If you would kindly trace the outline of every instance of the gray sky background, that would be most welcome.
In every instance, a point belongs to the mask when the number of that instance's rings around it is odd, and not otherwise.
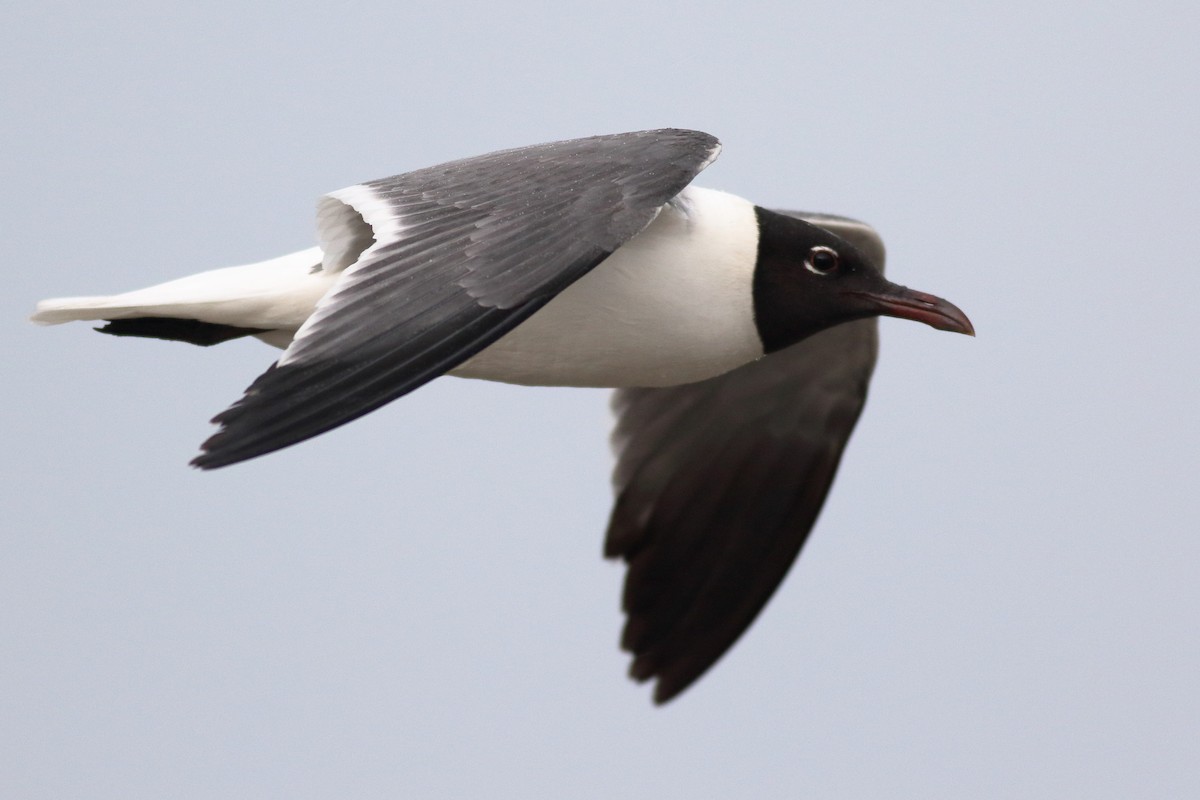
[[[470,797],[1200,797],[1200,608],[1196,319],[1200,242],[1200,11],[1195,3],[649,3],[615,0],[602,4],[243,3],[220,5],[8,3],[0,27],[6,288],[0,300],[4,376],[0,559],[0,798]],[[117,291],[310,246],[316,197],[351,183],[502,147],[656,126],[698,127],[722,137],[726,152],[701,181],[769,205],[831,211],[867,219],[884,234],[895,280],[954,300],[975,320],[976,341],[889,320],[871,398],[817,531],[790,577],[748,636],[698,685],[664,710],[627,679],[618,646],[620,568],[599,558],[609,501],[606,392],[529,389],[446,379],[328,436],[248,464],[204,475],[185,466],[218,413],[276,356],[253,340],[208,349],[97,336],[82,324],[42,330],[24,322],[39,297]]]

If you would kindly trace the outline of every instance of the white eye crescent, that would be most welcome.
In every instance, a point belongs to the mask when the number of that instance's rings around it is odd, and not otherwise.
[[[805,257],[804,265],[809,271],[819,275],[826,275],[836,271],[840,263],[840,257],[836,250],[825,246],[813,246]]]

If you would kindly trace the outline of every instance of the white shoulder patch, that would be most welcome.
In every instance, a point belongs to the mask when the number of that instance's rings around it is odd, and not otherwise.
[[[383,244],[397,239],[403,227],[400,217],[393,205],[379,195],[371,187],[359,184],[333,192],[320,199],[317,212],[318,237],[323,253],[322,268],[329,272],[343,271]]]

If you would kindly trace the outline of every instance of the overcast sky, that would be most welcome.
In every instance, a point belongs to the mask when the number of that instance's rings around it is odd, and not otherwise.
[[[0,796],[5,798],[794,797],[1200,797],[1199,370],[1193,331],[1200,288],[1200,11],[1195,3],[653,3],[618,0],[596,4],[220,3],[7,4],[0,25],[5,260],[0,568]],[[351,426],[269,457],[205,475],[187,467],[209,423],[277,354],[252,339],[212,348],[96,336],[84,324],[40,329],[24,321],[40,297],[119,291],[312,245],[316,197],[339,187],[465,155],[555,139],[660,126],[696,127],[720,136],[726,150],[700,182],[769,205],[836,212],[869,220],[885,237],[893,279],[950,298],[973,318],[977,340],[888,319],[871,398],[816,531],[786,583],[742,642],[696,686],[664,709],[628,679],[618,646],[621,569],[599,555],[610,500],[607,393],[441,380]]]

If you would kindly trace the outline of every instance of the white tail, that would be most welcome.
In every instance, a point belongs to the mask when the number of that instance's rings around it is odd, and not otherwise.
[[[215,324],[272,330],[295,330],[311,313],[332,282],[331,275],[320,270],[321,248],[310,249],[260,263],[214,270],[126,293],[109,296],[61,298],[41,301],[31,319],[34,323],[51,325],[80,320],[114,320],[150,317],[192,319]]]

